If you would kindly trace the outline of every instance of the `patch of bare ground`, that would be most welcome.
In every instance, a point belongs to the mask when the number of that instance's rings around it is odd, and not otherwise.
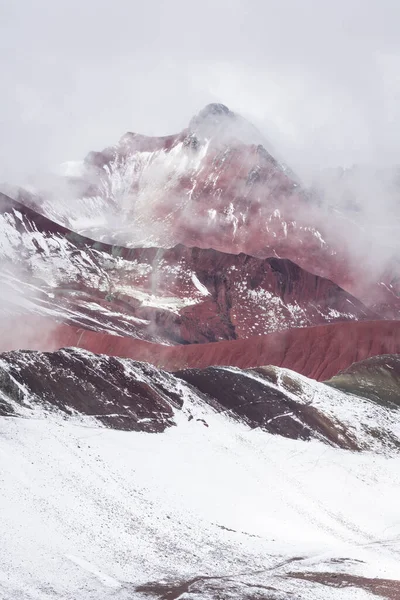
[[[354,587],[366,590],[379,597],[391,600],[400,600],[400,580],[394,580],[362,577],[348,574],[323,572],[319,573],[315,572],[291,572],[286,576],[298,579],[318,583],[322,585],[338,588]]]

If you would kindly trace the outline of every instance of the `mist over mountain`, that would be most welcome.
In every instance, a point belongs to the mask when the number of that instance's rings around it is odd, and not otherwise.
[[[2,93],[0,100],[0,490],[0,598],[7,600],[185,600],[279,600],[400,598],[399,540],[400,406],[400,289],[399,6],[393,0],[320,2],[286,0],[152,3],[23,1],[0,5]]]

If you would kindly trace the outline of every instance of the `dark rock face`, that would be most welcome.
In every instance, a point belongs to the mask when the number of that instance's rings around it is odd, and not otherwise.
[[[357,444],[352,438],[347,436],[343,427],[333,424],[331,420],[314,407],[299,402],[302,392],[301,386],[296,386],[296,380],[287,377],[282,385],[277,386],[274,369],[262,368],[245,371],[223,368],[211,367],[203,370],[192,369],[175,373],[176,376],[181,378],[212,398],[226,409],[229,415],[238,416],[248,422],[251,427],[258,427],[270,433],[281,435],[295,439],[307,440],[318,437],[331,444],[350,449],[357,449]]]
[[[362,590],[365,590],[375,596],[389,600],[398,600],[400,597],[400,581],[392,579],[371,578],[341,573],[319,572],[294,572],[287,575],[292,578],[305,581],[312,581],[327,587],[336,588],[345,588],[349,587]]]
[[[173,377],[158,371],[150,365],[121,360],[111,357],[99,356],[83,351],[66,349],[55,353],[34,353],[26,351],[14,352],[1,355],[0,362],[0,383],[2,394],[0,401],[0,414],[4,416],[18,413],[18,407],[42,407],[50,412],[56,409],[66,416],[81,415],[91,416],[107,427],[134,431],[161,432],[174,423],[174,410],[182,408],[183,402],[182,397],[173,390]]]

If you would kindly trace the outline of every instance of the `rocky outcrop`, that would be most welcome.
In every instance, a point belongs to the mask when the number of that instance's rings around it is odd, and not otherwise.
[[[49,353],[41,353],[22,351],[3,354],[0,359],[0,415],[6,416],[34,414],[40,412],[43,416],[60,414],[66,417],[91,417],[94,423],[102,424],[107,427],[126,430],[152,432],[161,432],[174,423],[174,411],[183,408],[183,394],[178,394],[176,383],[171,375],[165,374],[146,364],[105,356],[98,356],[88,352],[75,349]]]
[[[206,369],[178,371],[175,375],[189,383],[224,407],[230,416],[243,418],[253,428],[260,428],[270,433],[282,435],[290,438],[307,440],[316,437],[336,446],[357,450],[357,443],[339,422],[335,424],[311,403],[318,387],[308,397],[300,380],[294,373],[290,374],[273,367],[262,367],[251,370],[241,370],[230,367],[210,367]],[[323,394],[322,388],[318,391]]]
[[[398,447],[398,442],[395,423],[400,413],[398,405],[393,404],[382,409],[382,400],[385,396],[385,391],[380,389],[379,382],[367,378],[367,385],[376,392],[374,397],[361,392],[355,397],[332,393],[326,385],[303,377],[292,371],[270,366],[243,370],[227,367],[212,367],[201,370],[185,370],[175,374],[223,406],[229,415],[243,419],[253,428],[259,428],[270,433],[282,435],[290,438],[307,440],[316,438],[334,446],[355,450],[369,447],[370,441],[374,436],[389,447]],[[396,392],[400,393],[399,383]]]

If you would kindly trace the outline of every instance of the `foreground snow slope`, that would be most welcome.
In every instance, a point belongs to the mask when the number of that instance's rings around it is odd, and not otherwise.
[[[145,364],[71,349],[52,354],[18,352],[1,355],[0,376],[0,597],[9,600],[79,600],[155,598],[168,600],[227,599],[248,600],[368,598],[366,578],[386,579],[393,598],[400,575],[400,470],[398,409],[338,391],[284,369],[270,368],[243,371],[229,367],[187,371],[175,376]],[[302,425],[312,409],[315,428],[308,437],[295,432],[294,424]],[[356,588],[328,588],[312,579],[325,581],[336,574],[335,582],[352,580]],[[337,434],[337,441],[321,434],[321,424]],[[340,439],[345,447],[373,448],[357,453],[337,447]],[[84,394],[79,395],[79,377],[84,383]]]
[[[209,428],[198,421],[185,421],[161,434],[114,431],[48,419],[1,418],[0,423],[1,484],[0,505],[2,539],[0,549],[0,597],[7,599],[64,600],[122,598],[236,598],[241,599],[308,598],[369,599],[363,590],[326,588],[311,582],[297,581],[286,576],[288,572],[327,571],[369,577],[400,578],[399,544],[400,458],[338,450],[316,442],[294,441],[251,430],[209,410],[206,416]],[[173,585],[201,577],[187,587],[189,593],[167,594]]]

